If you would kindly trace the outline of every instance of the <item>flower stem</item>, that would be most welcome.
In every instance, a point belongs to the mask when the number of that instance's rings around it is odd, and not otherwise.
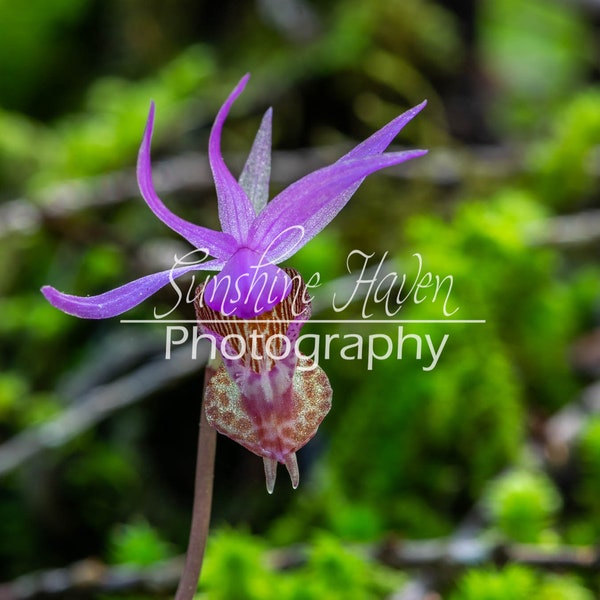
[[[203,399],[200,422],[192,519],[189,541],[183,573],[174,600],[192,600],[197,590],[209,529],[212,499],[216,442],[216,430],[209,425],[206,416]],[[206,368],[204,390],[214,371],[214,366],[209,363]]]

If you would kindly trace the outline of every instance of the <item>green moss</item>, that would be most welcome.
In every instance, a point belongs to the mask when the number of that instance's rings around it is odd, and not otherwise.
[[[266,546],[260,539],[238,532],[221,530],[210,539],[200,588],[202,592],[199,597],[220,600],[265,600],[276,597],[285,600],[319,600],[323,598],[359,600],[382,598],[392,590],[400,588],[404,580],[403,576],[387,568],[374,564],[343,546],[336,537],[324,534],[317,535],[306,551],[304,565],[290,570],[277,571],[274,567],[277,562],[277,551],[271,554],[271,561],[267,561]]]
[[[109,536],[108,545],[108,558],[111,563],[116,564],[140,566],[149,566],[173,556],[173,549],[169,543],[163,540],[158,531],[143,519],[138,519],[131,523],[120,525],[114,528]]]
[[[514,541],[526,543],[542,543],[548,528],[553,525],[561,505],[561,498],[558,492],[549,479],[541,473],[535,473],[522,470],[515,470],[504,475],[489,485],[485,496],[487,509],[492,519],[493,525],[507,538]]]
[[[540,574],[532,569],[516,565],[511,565],[501,570],[475,569],[467,572],[458,583],[457,590],[450,595],[450,600],[592,600],[593,595],[574,578],[566,576]]]

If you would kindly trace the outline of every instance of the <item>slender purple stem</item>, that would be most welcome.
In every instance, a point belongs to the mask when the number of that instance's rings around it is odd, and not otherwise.
[[[201,411],[196,469],[193,510],[190,534],[184,569],[174,600],[192,600],[197,590],[209,529],[213,488],[215,449],[216,451],[216,430],[209,425],[206,416],[203,403]],[[204,389],[214,371],[210,363],[206,368]]]

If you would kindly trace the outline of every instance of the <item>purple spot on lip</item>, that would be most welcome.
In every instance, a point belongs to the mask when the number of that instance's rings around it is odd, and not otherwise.
[[[291,281],[288,275],[280,268],[273,264],[267,262],[257,253],[247,248],[241,248],[232,256],[221,271],[208,282],[204,294],[204,301],[209,308],[226,316],[233,316],[245,319],[252,319],[270,310],[285,299],[291,290]]]

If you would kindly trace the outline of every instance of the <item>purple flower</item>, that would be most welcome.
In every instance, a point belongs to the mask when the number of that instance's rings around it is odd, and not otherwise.
[[[152,103],[138,158],[137,175],[142,196],[157,217],[212,260],[179,266],[144,277],[99,295],[82,297],[65,294],[50,286],[44,286],[41,291],[52,305],[65,312],[82,318],[101,319],[118,315],[137,305],[176,278],[189,272],[203,270],[220,271],[204,288],[204,302],[212,309],[226,315],[249,319],[271,310],[286,298],[292,287],[290,277],[277,264],[289,258],[324,228],[345,205],[367,175],[379,170],[425,154],[425,150],[383,153],[395,136],[424,106],[424,102],[396,118],[333,164],[310,173],[288,187],[267,203],[270,171],[271,109],[265,114],[246,164],[237,182],[225,164],[221,154],[220,143],[222,129],[231,106],[243,90],[248,80],[247,74],[241,80],[219,111],[210,135],[208,154],[217,192],[219,215],[222,231],[215,231],[189,222],[171,213],[157,195],[152,182],[150,150],[155,108]]]
[[[295,488],[300,478],[295,452],[312,438],[331,405],[332,390],[326,375],[318,365],[297,350],[300,328],[310,315],[310,299],[300,275],[291,269],[282,269],[275,265],[290,257],[325,227],[345,205],[366,176],[378,170],[423,155],[425,150],[383,153],[403,126],[424,107],[425,102],[399,116],[333,164],[309,174],[287,188],[267,204],[271,156],[271,110],[266,111],[239,180],[234,178],[222,159],[220,145],[221,132],[230,107],[243,90],[248,80],[248,74],[239,83],[219,111],[209,138],[209,158],[217,192],[221,233],[188,222],[171,213],[156,194],[152,181],[150,151],[154,114],[152,104],[138,158],[137,175],[142,195],[155,215],[192,244],[208,260],[189,263],[179,261],[169,270],[150,275],[98,296],[80,297],[64,294],[49,286],[41,289],[50,303],[67,313],[84,318],[108,318],[127,311],[179,276],[192,271],[205,270],[218,271],[217,275],[199,287],[194,301],[200,329],[213,336],[222,353],[222,361],[207,366],[204,399],[207,418],[213,427],[263,458],[268,491],[273,492],[278,462],[286,465]]]

